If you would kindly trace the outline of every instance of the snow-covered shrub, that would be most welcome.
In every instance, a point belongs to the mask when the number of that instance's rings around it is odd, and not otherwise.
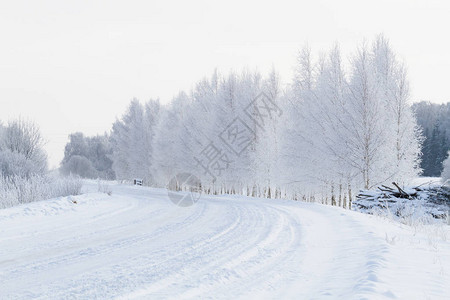
[[[83,185],[82,181],[79,177],[73,176],[67,176],[69,177],[61,178],[57,178],[51,181],[50,184],[50,198],[67,196],[70,195],[77,195],[81,194],[82,185]]]
[[[3,128],[0,140],[0,150],[5,151],[12,153],[15,155],[14,160],[26,161],[33,166],[33,173],[44,174],[47,170],[47,156],[43,148],[45,142],[37,125],[31,121],[19,119],[9,122],[7,126]],[[20,159],[18,155],[22,156]]]
[[[74,177],[60,178],[51,178],[47,176],[33,175],[27,178],[16,176],[0,176],[0,208],[10,207],[15,205],[48,199],[58,197],[72,195],[77,195],[81,194],[82,182],[79,178]]]
[[[10,207],[19,204],[42,200],[56,197],[72,195],[77,195],[81,193],[82,181],[78,178],[70,177],[64,178],[52,177],[47,174],[47,157],[43,148],[44,141],[40,133],[38,126],[31,122],[19,119],[8,123],[6,127],[0,125],[0,208]]]
[[[25,178],[29,177],[33,174],[43,174],[45,171],[45,164],[39,161],[34,161],[26,158],[24,154],[12,151],[8,149],[0,150],[0,173],[7,177],[12,176],[17,176]]]

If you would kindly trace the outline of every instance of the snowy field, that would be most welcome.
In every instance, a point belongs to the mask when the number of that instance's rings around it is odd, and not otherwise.
[[[0,210],[0,299],[46,298],[59,299],[80,298],[84,299],[107,298],[131,299],[138,298],[165,298],[180,299],[191,298],[362,299],[448,299],[450,292],[450,226],[422,226],[410,227],[377,217],[344,210],[339,208],[291,201],[255,199],[238,196],[203,196],[196,205],[186,208],[177,207],[171,203],[165,190],[115,185],[111,196],[94,192],[75,197],[61,198]],[[94,183],[87,186],[90,191],[98,190]]]

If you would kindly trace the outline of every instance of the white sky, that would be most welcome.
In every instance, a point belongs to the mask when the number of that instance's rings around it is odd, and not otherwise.
[[[216,67],[221,71],[240,70],[245,67],[266,72],[274,65],[286,83],[290,80],[297,51],[307,41],[315,51],[326,50],[338,40],[344,53],[351,53],[364,39],[371,40],[377,33],[383,33],[390,39],[394,49],[408,63],[413,101],[426,100],[439,103],[450,101],[450,90],[448,86],[450,63],[450,3],[446,1],[415,1],[411,0],[371,1],[352,0],[328,1],[199,1],[41,1],[0,0],[0,118],[3,122],[20,116],[36,120],[48,141],[47,148],[52,168],[58,165],[69,133],[77,131],[90,135],[109,131],[113,121],[123,113],[131,98],[136,97],[143,101],[159,97],[165,104],[180,90],[188,90],[200,79],[211,74]]]

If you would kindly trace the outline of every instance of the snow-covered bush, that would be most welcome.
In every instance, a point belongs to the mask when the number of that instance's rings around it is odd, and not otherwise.
[[[72,195],[77,195],[81,194],[82,185],[83,185],[82,181],[79,177],[75,176],[71,176],[63,178],[56,178],[50,181],[49,185],[51,190],[49,194],[50,198],[67,196]]]
[[[0,140],[0,150],[5,153],[2,155],[7,157],[3,162],[8,162],[12,164],[17,164],[9,168],[10,174],[5,175],[13,175],[17,172],[29,172],[37,174],[44,174],[47,170],[47,156],[43,148],[44,143],[45,143],[38,126],[34,122],[19,119],[9,122],[7,126],[3,128]],[[28,168],[28,170],[15,170],[15,166]]]
[[[57,197],[71,195],[77,195],[81,193],[82,181],[78,178],[70,177],[64,178],[50,177],[47,173],[47,157],[43,148],[44,142],[37,125],[29,121],[24,121],[20,119],[15,121],[10,122],[6,127],[0,125],[0,208],[10,207],[15,205]]]
[[[51,178],[47,176],[35,175],[26,178],[15,175],[16,176],[0,176],[0,208],[10,207],[15,205],[48,199],[58,197],[72,195],[77,195],[81,194],[82,182],[78,177],[55,178]]]
[[[3,176],[17,176],[27,178],[34,174],[43,174],[44,172],[43,164],[39,161],[37,162],[33,160],[27,159],[25,155],[17,152],[13,152],[9,149],[0,150],[0,174],[3,174]]]

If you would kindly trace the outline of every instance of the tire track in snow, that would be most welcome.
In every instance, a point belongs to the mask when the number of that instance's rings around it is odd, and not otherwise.
[[[250,297],[325,299],[369,298],[374,296],[389,299],[396,296],[380,273],[386,269],[386,257],[391,253],[387,243],[356,215],[339,209],[312,204],[289,201],[260,199],[232,196],[205,196],[195,205],[189,208],[174,207],[163,190],[117,186],[112,197],[79,204],[76,210],[62,209],[55,218],[36,218],[34,226],[21,225],[19,230],[10,234],[0,233],[0,241],[8,239],[8,245],[0,253],[0,295],[9,298],[82,298],[86,299],[105,298],[225,298]],[[0,225],[15,223],[11,219],[0,219]],[[37,230],[42,223],[45,228],[44,233]],[[79,222],[68,225],[65,220]],[[443,282],[435,282],[437,289]],[[15,215],[16,220],[21,220],[20,215]],[[55,229],[50,230],[51,221]],[[40,203],[43,207],[49,204]]]
[[[249,280],[243,277],[253,278],[256,273],[254,282],[261,278],[258,274],[268,273],[272,267],[279,264],[295,254],[293,250],[297,245],[293,246],[295,236],[292,224],[286,221],[285,213],[272,208],[268,210],[261,211],[258,205],[252,204],[249,210],[240,208],[241,211],[246,211],[250,215],[244,215],[244,220],[261,220],[252,226],[244,221],[241,225],[242,228],[249,228],[257,234],[254,240],[249,239],[250,234],[240,231],[230,239],[223,241],[229,244],[233,244],[238,247],[232,247],[233,245],[222,245],[212,248],[211,254],[205,251],[201,253],[202,260],[191,267],[184,270],[182,274],[187,274],[188,280],[185,279],[186,283],[190,287],[188,293],[182,294],[163,293],[164,297],[174,297],[178,298],[199,296],[209,290],[215,290],[215,296],[220,295],[220,287],[232,284],[239,286],[239,280],[246,283],[238,289],[232,291],[241,293],[248,290],[251,285]],[[141,297],[145,295],[157,293],[163,289],[174,290],[173,284],[180,280],[181,275],[173,277],[163,285],[150,287],[126,296],[128,297]],[[284,239],[285,235],[279,236],[283,230],[288,234],[288,238]],[[230,207],[229,199],[220,199]],[[269,229],[267,231],[254,231],[261,228]],[[275,230],[270,229],[276,223]],[[185,255],[190,254],[186,251]]]

